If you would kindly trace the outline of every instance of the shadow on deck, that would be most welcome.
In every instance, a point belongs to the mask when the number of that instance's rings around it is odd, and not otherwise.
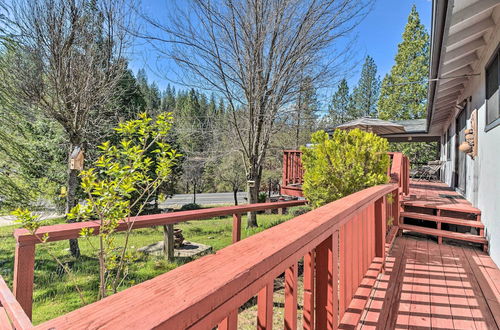
[[[394,329],[500,329],[500,271],[489,256],[477,248],[461,245],[438,244],[424,237],[405,234],[396,239],[386,259],[385,272],[380,274],[366,306],[361,312],[358,328],[367,329],[383,328]],[[346,325],[342,328],[354,328]]]

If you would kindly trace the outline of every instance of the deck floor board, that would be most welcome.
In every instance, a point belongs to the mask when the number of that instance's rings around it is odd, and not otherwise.
[[[403,205],[409,205],[419,207],[428,207],[450,211],[469,212],[479,214],[480,210],[476,208],[460,194],[443,182],[433,181],[421,181],[411,180],[410,183],[409,195],[403,199]]]
[[[365,329],[383,328],[388,329],[500,329],[500,300],[500,292],[496,284],[500,272],[489,256],[478,248],[466,245],[448,244],[439,245],[433,241],[417,235],[405,234],[396,239],[387,257],[385,273],[380,274],[361,317],[358,328]]]

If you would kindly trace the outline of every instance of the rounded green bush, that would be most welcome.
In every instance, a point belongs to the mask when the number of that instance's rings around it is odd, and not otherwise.
[[[387,154],[388,146],[387,140],[376,135],[356,129],[349,131],[336,129],[331,139],[325,131],[319,131],[312,134],[312,147],[302,147],[302,162],[305,171],[303,189],[304,194],[314,208],[321,206],[368,187],[388,182],[387,170],[390,162]]]

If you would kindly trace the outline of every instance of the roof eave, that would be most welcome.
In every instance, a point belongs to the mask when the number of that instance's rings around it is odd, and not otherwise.
[[[430,63],[429,80],[427,110],[427,118],[426,131],[429,133],[432,116],[434,99],[437,86],[437,80],[439,76],[439,67],[441,56],[443,52],[443,40],[447,22],[449,22],[447,16],[451,14],[451,10],[447,10],[453,7],[453,0],[448,1],[444,0],[433,0],[431,35],[431,46]]]

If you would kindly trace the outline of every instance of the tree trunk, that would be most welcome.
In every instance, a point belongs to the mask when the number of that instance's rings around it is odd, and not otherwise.
[[[249,180],[254,182],[254,184],[252,185],[248,183],[247,186],[247,193],[249,204],[253,204],[258,203],[258,197],[260,185],[260,177],[257,173],[255,176],[250,176],[253,178]],[[248,228],[253,227],[257,227],[258,225],[257,220],[257,216],[256,212],[248,212],[247,221],[247,226]]]
[[[236,207],[238,205],[238,201],[237,197],[238,189],[234,190],[233,189],[234,201]]]
[[[196,204],[196,189],[197,187],[196,182],[194,182],[193,187],[193,203]]]
[[[68,158],[68,169],[67,188],[66,205],[65,210],[66,214],[70,212],[73,207],[77,204],[77,199],[76,194],[79,181],[78,176],[78,171],[70,169],[70,161],[71,161],[70,157],[72,152],[77,145],[71,144],[69,153]],[[77,258],[80,257],[80,251],[78,241],[77,239],[70,239],[69,244],[70,252],[72,256]],[[67,219],[67,222],[70,223],[75,222],[75,219]]]

